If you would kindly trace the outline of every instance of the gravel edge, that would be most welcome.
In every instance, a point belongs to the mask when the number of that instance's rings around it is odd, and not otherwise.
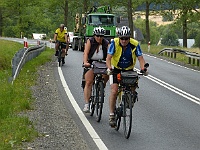
[[[77,125],[66,108],[63,102],[60,98],[58,88],[55,81],[54,72],[55,66],[57,65],[56,61],[52,59],[52,61],[47,63],[39,68],[37,72],[38,76],[37,83],[35,86],[31,87],[32,93],[35,100],[33,104],[33,110],[27,112],[25,115],[33,122],[36,129],[39,133],[41,135],[32,142],[24,143],[23,145],[23,149],[44,150],[90,150],[82,135]]]

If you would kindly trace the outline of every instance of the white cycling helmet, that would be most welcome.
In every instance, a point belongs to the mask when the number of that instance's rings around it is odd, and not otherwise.
[[[131,35],[130,28],[127,26],[123,26],[119,29],[118,34],[118,36],[121,37],[130,37]]]
[[[60,24],[60,28],[64,28],[66,26],[64,24]]]
[[[93,35],[105,35],[105,31],[106,32],[104,28],[102,27],[95,27],[93,31]]]

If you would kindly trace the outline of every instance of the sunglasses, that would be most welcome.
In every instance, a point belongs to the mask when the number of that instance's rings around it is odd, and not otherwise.
[[[127,37],[122,37],[119,39],[124,40],[129,40],[131,38]]]
[[[96,35],[96,37],[104,37],[104,35]]]

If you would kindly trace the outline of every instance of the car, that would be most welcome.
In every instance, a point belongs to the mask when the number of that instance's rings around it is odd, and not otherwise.
[[[74,32],[68,32],[69,38],[69,47],[72,48],[73,36],[74,38]]]

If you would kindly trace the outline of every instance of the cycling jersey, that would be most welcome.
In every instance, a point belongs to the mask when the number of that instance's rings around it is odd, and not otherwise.
[[[138,41],[137,41],[132,38],[130,38],[130,41],[126,48],[126,50],[122,50],[122,46],[120,45],[119,38],[115,38],[111,43],[109,48],[108,50],[108,54],[113,55],[111,60],[111,64],[116,68],[120,69],[129,70],[134,68],[136,61],[136,57],[140,56],[142,55],[142,51],[139,45]]]
[[[88,60],[90,64],[92,62],[92,58],[99,45],[99,43],[94,39],[96,38],[93,37],[89,38],[91,44],[91,48],[88,55]],[[103,60],[106,60],[107,52],[107,48],[109,43],[108,40],[104,39],[102,41],[103,58]]]
[[[56,28],[55,34],[57,34],[57,40],[61,42],[66,42],[65,38],[65,34],[67,34],[67,30],[64,29],[61,33],[61,31],[59,27],[57,30]]]

